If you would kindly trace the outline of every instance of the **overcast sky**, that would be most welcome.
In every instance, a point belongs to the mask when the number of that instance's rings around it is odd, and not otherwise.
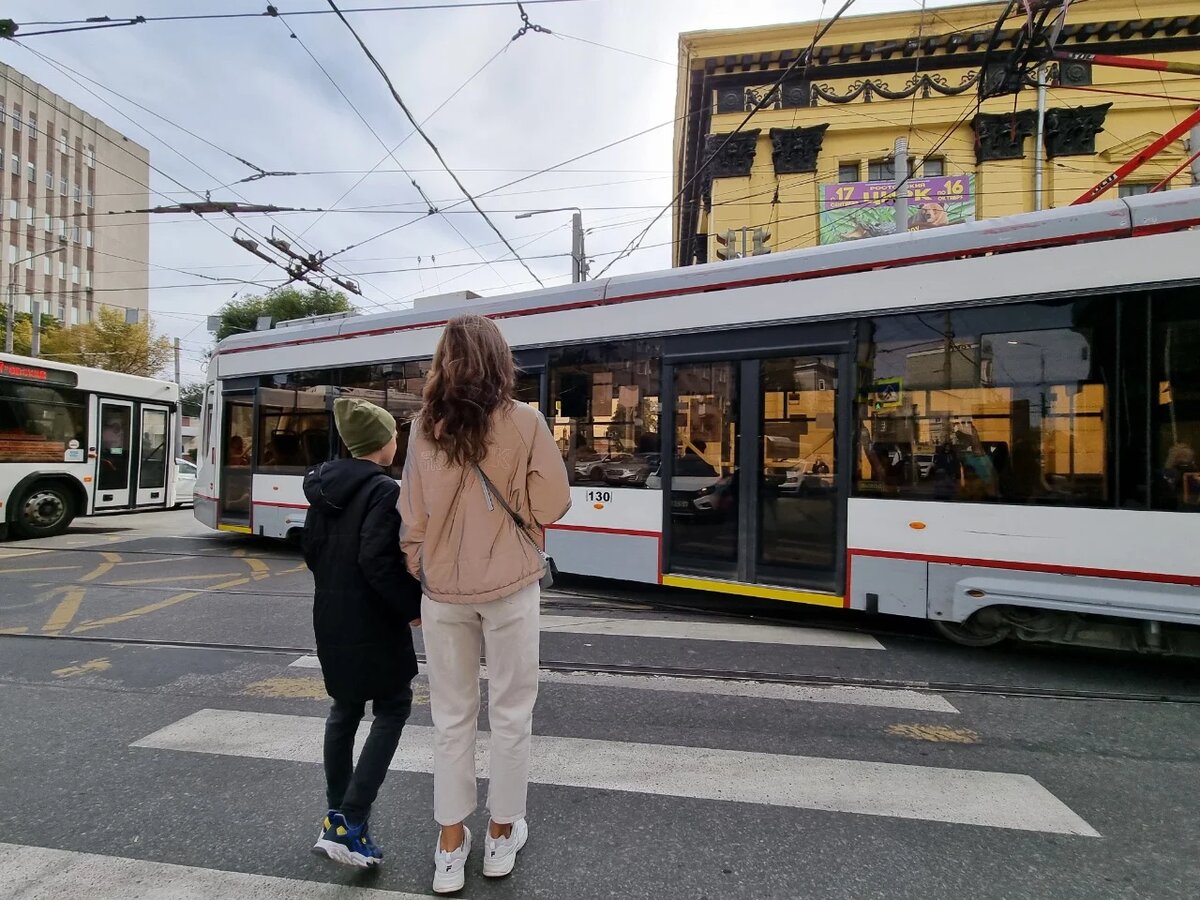
[[[336,265],[361,283],[363,311],[398,308],[421,296],[466,289],[489,295],[537,287],[521,263],[500,260],[506,251],[488,225],[467,207],[433,218],[400,213],[426,208],[401,165],[439,207],[463,199],[428,147],[414,134],[389,158],[385,154],[412,132],[378,74],[335,16],[288,16],[288,12],[325,7],[319,0],[283,0],[276,4],[285,21],[267,18],[155,23],[92,32],[28,38],[28,48],[4,42],[0,58],[151,149],[151,205],[188,200],[210,189],[214,198],[343,211],[243,217],[244,227],[265,236],[278,224],[311,248],[331,253],[412,219],[415,224],[343,254]],[[527,174],[657,125],[644,136],[482,199],[481,204],[547,286],[570,282],[570,212],[516,220],[519,211],[560,206],[582,206],[593,275],[671,200],[671,148],[678,33],[684,31],[812,20],[837,8],[836,0],[571,0],[525,7],[532,21],[555,31],[509,41],[522,22],[515,7],[362,13],[350,17],[416,117],[425,119],[504,46],[508,48],[429,121],[427,131],[470,191],[478,195]],[[203,378],[202,355],[211,344],[204,318],[237,293],[262,289],[236,284],[205,284],[194,274],[275,284],[281,277],[232,242],[233,221],[222,217],[154,216],[151,229],[151,312],[158,331],[183,338],[185,380]],[[89,17],[262,11],[261,0],[15,0],[3,12],[20,23]],[[221,187],[254,173],[222,152],[36,56],[34,49],[268,171],[324,172]],[[646,236],[642,250],[614,265],[613,274],[669,267],[670,213]],[[920,8],[922,0],[857,0],[855,14]],[[307,46],[379,135],[377,139],[304,50]],[[400,5],[418,0],[347,0],[341,7]],[[98,209],[123,209],[121,198],[97,198]],[[579,37],[628,52],[590,46]]]

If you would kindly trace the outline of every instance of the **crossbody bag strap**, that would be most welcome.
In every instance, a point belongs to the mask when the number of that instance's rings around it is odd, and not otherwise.
[[[475,463],[474,468],[489,496],[495,498],[507,513],[520,532],[531,544],[535,549],[540,551],[536,542],[528,530],[528,526],[523,518],[515,512],[479,465]]]

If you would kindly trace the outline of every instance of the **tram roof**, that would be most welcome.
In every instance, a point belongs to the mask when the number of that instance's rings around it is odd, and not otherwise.
[[[404,328],[437,327],[454,315],[470,312],[496,318],[743,287],[774,282],[828,277],[878,269],[913,266],[937,261],[1176,231],[1200,225],[1200,186],[941,227],[940,228],[796,250],[743,259],[619,276],[564,286],[474,299],[460,304],[282,323],[275,330],[234,335],[220,341],[216,353],[237,352],[324,338],[346,338]]]

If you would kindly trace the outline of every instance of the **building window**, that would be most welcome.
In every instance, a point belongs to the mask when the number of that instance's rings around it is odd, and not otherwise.
[[[1118,186],[1118,198],[1124,198],[1144,195],[1151,193],[1157,182],[1135,183],[1123,183]]]
[[[79,324],[79,313],[78,306],[74,303],[72,303],[69,310],[70,325],[75,325]]]
[[[20,161],[19,156],[15,153],[10,155],[11,170],[14,174],[19,176],[20,170]]]
[[[861,496],[1087,507],[1112,507],[1108,418],[1112,415],[1111,376],[1115,365],[1116,302],[1103,298],[888,316],[874,319],[859,358],[869,360],[858,394],[860,444],[857,451],[856,491]]]
[[[27,179],[30,183],[37,184],[36,166],[33,162],[29,162],[26,166]]]
[[[27,205],[26,210],[26,214],[29,225],[36,226],[37,216],[35,209],[32,205]]]
[[[84,243],[87,248],[93,248],[93,234],[91,230],[85,230],[84,235]]]
[[[60,238],[65,240],[67,235],[67,227],[65,219],[60,218],[56,220],[57,222],[57,231]]]
[[[73,265],[71,269],[71,283],[78,285],[80,282],[80,269],[78,265]]]
[[[82,190],[79,185],[75,185],[73,191],[73,197],[76,202],[82,202]]]
[[[53,219],[48,213],[44,214],[43,221],[44,230],[52,235],[53,231]]]
[[[15,220],[19,218],[19,203],[14,199],[10,199],[8,202],[8,214],[10,218]]]
[[[31,111],[28,115],[28,124],[31,140],[35,140],[38,136],[38,121],[36,113]]]
[[[87,195],[87,208],[94,208],[94,192],[89,191]]]
[[[21,107],[14,103],[13,112],[12,123],[14,131],[20,132],[22,129],[22,114]]]
[[[657,467],[661,444],[659,435],[661,346],[655,341],[626,341],[551,351],[549,362],[551,416],[554,436],[564,458],[571,484],[604,483],[610,472],[623,486],[643,488],[650,473]]]
[[[56,260],[56,271],[58,279],[65,279],[65,262],[61,257]]]
[[[89,270],[85,270],[83,274],[83,285],[86,290],[91,290],[92,286],[92,272]]]
[[[52,275],[52,262],[50,254],[43,254],[43,274],[47,276]]]
[[[25,256],[24,262],[26,270],[32,271],[34,268],[34,257],[31,253]]]
[[[924,158],[922,165],[923,175],[926,178],[941,177],[945,175],[945,170],[944,159],[936,157]]]
[[[59,135],[59,152],[62,154],[68,154],[68,133],[66,129],[61,129]]]
[[[95,149],[94,145],[88,144],[85,148],[85,164],[90,168],[94,168],[96,160],[95,153]]]
[[[10,244],[8,248],[8,261],[11,266],[16,263],[18,258],[17,253],[17,246]]]
[[[30,313],[32,309],[32,301],[30,295],[26,294],[22,294],[19,301],[18,311],[22,313]]]
[[[6,113],[6,101],[2,98],[0,98],[0,124],[4,124]]]
[[[893,157],[888,159],[874,160],[868,162],[868,181],[895,181],[895,162]]]
[[[848,162],[840,163],[838,167],[838,181],[841,183],[854,183],[859,181],[860,165],[858,161]]]
[[[53,191],[54,182],[54,178],[52,173],[48,171],[44,175],[45,188],[49,191]]]
[[[68,192],[68,181],[66,176],[60,177],[59,186],[60,194],[65,196]]]

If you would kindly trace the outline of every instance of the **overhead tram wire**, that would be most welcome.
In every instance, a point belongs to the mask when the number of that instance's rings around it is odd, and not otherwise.
[[[627,245],[625,252],[630,253],[637,249],[639,243],[662,216],[675,205],[693,183],[700,178],[704,171],[734,138],[767,103],[770,99],[803,61],[804,65],[803,75],[808,72],[817,42],[825,35],[855,1],[846,0],[830,20],[815,31],[813,38],[807,51],[795,59],[782,73],[771,88],[765,91],[739,125],[725,139],[715,152],[703,159],[691,177],[645,229]],[[597,274],[597,278],[601,277],[623,256],[619,254],[607,263]]]
[[[287,23],[282,13],[279,17],[281,23],[288,31],[291,37],[297,41],[306,53],[385,151],[385,159],[390,157],[400,169],[409,179],[412,185],[426,205],[428,210],[422,218],[439,212],[436,206],[423,189],[405,168],[399,159],[375,129],[326,68],[304,42]],[[473,245],[452,221],[443,216],[444,220],[466,245],[473,248]],[[507,284],[507,280],[499,270],[489,265],[495,275]],[[476,250],[481,260],[486,258]],[[504,49],[511,45],[509,40]],[[321,213],[322,219],[327,211]],[[402,140],[397,148],[403,144]],[[411,136],[412,131],[406,138]]]
[[[279,14],[269,3],[263,12],[178,14],[174,15],[122,17],[97,16],[86,19],[24,23],[24,27],[53,26],[52,30],[19,34],[20,24],[13,23],[14,32],[11,36],[29,37],[142,25],[151,23],[248,19],[274,17]],[[346,8],[346,13],[365,13],[408,12],[442,10],[447,11],[493,7],[517,7],[522,4],[516,0],[468,0],[468,2],[410,4],[381,7],[366,7]],[[542,5],[584,2],[584,0],[523,0],[524,5]],[[333,14],[333,10],[321,9],[298,10],[289,14],[300,16]]]
[[[122,144],[98,132],[101,138],[147,166],[149,170],[159,175],[179,187],[185,192],[194,196],[201,200],[205,199],[203,195],[147,161],[138,157],[130,150]],[[173,201],[171,197],[125,173],[118,173],[133,183],[145,188],[151,194],[162,197],[169,202]],[[78,86],[128,119],[136,124],[133,119],[100,97],[84,85],[76,81]],[[201,168],[177,150],[170,144],[139,125],[148,134],[154,137],[186,161],[197,168]],[[226,238],[232,237],[225,232],[213,221],[203,216],[197,217]],[[64,111],[59,112],[70,120],[85,127],[89,127],[86,123]],[[116,168],[97,158],[96,165],[118,172]],[[24,48],[42,58],[49,64],[53,66],[55,62],[30,48]],[[7,76],[1,76],[7,81],[19,87],[24,87]],[[53,136],[46,132],[39,130],[39,134],[43,134],[48,140],[54,140]],[[241,226],[253,233],[253,228],[248,226]],[[234,221],[238,221],[235,215],[230,214]],[[67,75],[68,79],[74,81],[73,76]],[[265,241],[261,234],[255,235]],[[17,42],[19,46],[25,46]]]
[[[333,0],[327,0],[328,4],[355,39],[366,56],[383,79],[394,99],[416,131],[422,138],[459,189],[503,242],[517,260],[521,262],[532,277],[541,283],[537,274],[521,259],[520,255],[484,210],[444,159],[441,152],[413,115],[397,91],[389,75],[352,25]]]
[[[194,168],[216,182],[217,177],[177,148],[171,143],[136,121],[125,112],[100,96],[77,79],[56,60],[19,42],[16,42],[21,46],[47,64],[56,69],[70,80],[74,81],[78,86],[140,128],[146,133],[158,141]],[[167,178],[182,189],[201,200],[207,200],[207,195],[201,193],[166,174],[147,162],[150,169]],[[140,104],[137,104],[129,98],[117,91],[91,79],[87,79],[98,87],[112,95],[142,108]],[[258,238],[264,243],[269,243],[269,238],[255,231],[253,227],[244,223],[232,213],[228,213],[229,217]],[[284,284],[289,284],[297,280],[312,284],[304,278],[297,279],[292,273],[288,272],[290,277]],[[227,237],[233,237],[220,230],[215,224],[203,216],[199,216]],[[376,286],[367,284],[388,299],[391,299],[389,295]],[[248,202],[246,196],[235,190],[231,190],[233,194],[240,199]],[[363,297],[367,302],[382,306],[382,304],[369,298]],[[282,224],[276,219],[269,216],[270,220],[274,222],[282,228]],[[252,168],[258,168],[240,159],[239,161]],[[127,148],[122,147],[128,154],[133,155]],[[121,146],[115,142],[109,141],[116,146]],[[236,156],[223,150],[227,155]],[[338,275],[343,274],[333,270]]]

